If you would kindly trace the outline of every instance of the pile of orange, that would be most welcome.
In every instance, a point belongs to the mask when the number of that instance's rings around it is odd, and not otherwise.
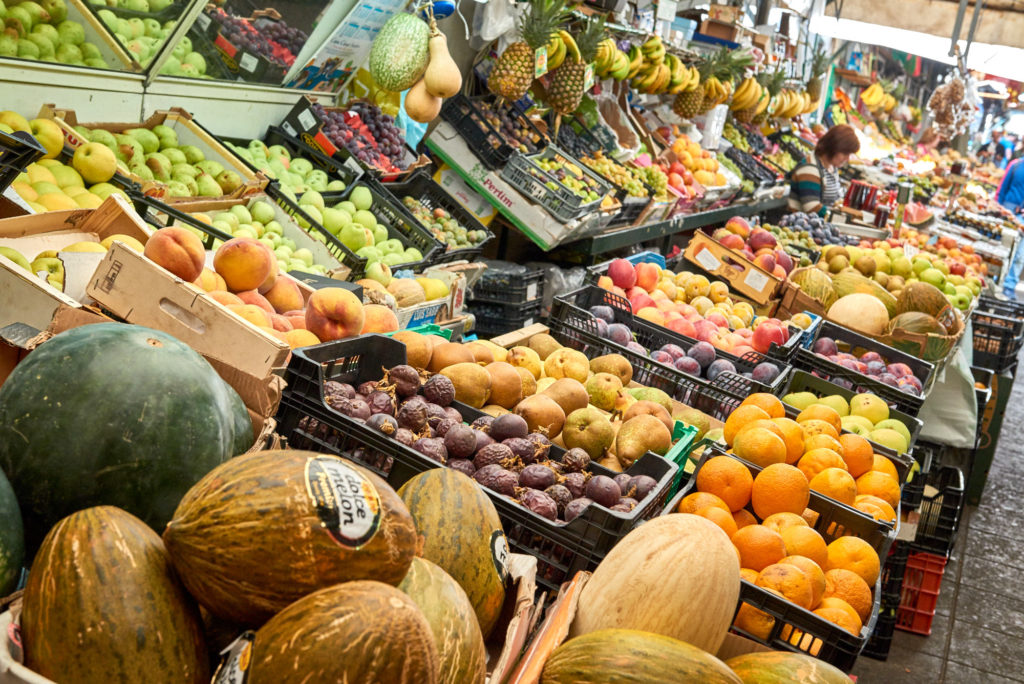
[[[894,465],[887,457],[874,453],[871,443],[859,435],[842,432],[840,416],[833,408],[821,404],[808,407],[793,420],[785,416],[785,408],[780,399],[766,392],[749,395],[728,417],[723,428],[723,437],[731,452],[750,462],[763,467],[780,464],[795,466],[804,476],[811,490],[862,511],[880,521],[894,521],[900,496],[898,475]]]
[[[680,500],[676,512],[696,514],[711,520],[729,536],[739,558],[742,578],[858,635],[870,614],[873,602],[872,589],[880,572],[880,559],[870,543],[853,536],[840,536],[829,543],[812,525],[818,515],[807,508],[811,487],[807,475],[799,467],[783,462],[768,464],[755,478],[747,466],[729,455],[710,457],[695,474],[696,490]],[[743,603],[733,625],[756,637],[767,639],[774,626],[773,616]],[[782,634],[798,645],[803,633]]]

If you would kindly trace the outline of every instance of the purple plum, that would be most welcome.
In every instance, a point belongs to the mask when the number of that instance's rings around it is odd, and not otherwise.
[[[892,374],[887,372],[879,375],[877,379],[881,382],[887,385],[894,387],[899,387],[899,378]]]
[[[708,366],[706,376],[709,380],[714,381],[722,372],[730,372],[735,373],[736,371],[734,364],[728,359],[717,359]]]
[[[923,386],[920,380],[912,375],[899,378],[899,387],[904,390],[908,387],[912,387],[915,391],[914,394],[920,394],[923,390]]]
[[[617,344],[625,346],[632,341],[632,336],[628,327],[622,324],[614,323],[608,325],[607,334],[608,339]]]
[[[634,352],[645,355],[648,353],[647,349],[635,341],[631,339],[626,345],[627,349]]]
[[[650,356],[652,360],[668,365],[672,365],[675,360],[668,352],[661,350],[657,350],[652,352]]]
[[[867,374],[874,376],[880,375],[886,371],[886,364],[881,361],[873,360],[867,362]]]
[[[860,358],[861,361],[865,363],[878,362],[885,364],[885,360],[883,359],[881,355],[874,351],[870,351],[863,354]]]
[[[597,305],[590,308],[590,313],[597,318],[605,321],[605,322],[610,324],[615,322],[613,310],[610,306],[602,305]]]
[[[815,354],[819,354],[827,357],[838,353],[838,348],[833,338],[823,337],[817,340],[813,345],[812,350]]]
[[[751,379],[764,384],[769,385],[777,379],[780,373],[778,366],[770,362],[762,362],[753,369],[750,375]]]
[[[702,369],[706,369],[716,360],[716,354],[714,346],[708,342],[701,341],[697,343],[687,351],[687,356],[696,360]]]
[[[892,363],[887,366],[888,372],[898,377],[902,377],[913,376],[913,371],[907,364],[899,363]]]
[[[684,373],[698,377],[700,377],[702,369],[696,359],[688,356],[683,356],[675,361],[674,366],[676,369]]]
[[[678,359],[686,355],[686,351],[679,346],[674,344],[666,344],[659,350],[665,352],[669,354],[672,358],[674,360]]]
[[[596,317],[595,321],[597,328],[597,332],[600,338],[608,338],[608,323],[602,319]]]

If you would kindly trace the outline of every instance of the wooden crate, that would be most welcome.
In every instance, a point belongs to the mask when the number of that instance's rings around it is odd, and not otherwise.
[[[732,290],[748,297],[759,304],[766,304],[774,298],[784,280],[757,266],[733,250],[726,247],[698,229],[693,235],[684,253],[685,259],[727,282]]]

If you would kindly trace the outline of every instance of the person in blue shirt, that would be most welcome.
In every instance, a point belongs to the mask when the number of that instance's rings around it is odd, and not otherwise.
[[[1005,168],[1012,155],[1014,147],[1014,141],[1007,136],[1004,135],[1002,129],[992,129],[990,141],[981,146],[978,151],[978,155],[979,159],[990,161],[1000,168]]]
[[[1005,208],[1018,216],[1024,215],[1024,169],[1021,158],[1010,163],[995,196],[998,203]],[[1015,291],[1024,259],[1024,250],[1018,246],[1014,253],[1012,260],[1004,281],[1004,294],[1011,299],[1015,299]]]

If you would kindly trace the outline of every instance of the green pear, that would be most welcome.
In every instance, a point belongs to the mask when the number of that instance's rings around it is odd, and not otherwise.
[[[189,197],[194,196],[188,187],[177,181],[172,180],[167,185],[167,192],[170,197]]]
[[[10,247],[0,246],[0,256],[3,256],[9,259],[19,266],[27,270],[31,270],[28,260],[18,251]]]
[[[216,180],[223,192],[223,194],[230,194],[242,186],[242,180],[238,173],[226,170],[217,175]]]
[[[145,163],[139,162],[134,162],[129,165],[129,171],[142,180],[155,180],[153,171]]]
[[[142,147],[145,154],[153,153],[159,151],[159,139],[153,131],[143,128],[133,128],[125,131],[125,134],[136,140]]]
[[[213,176],[203,173],[196,179],[199,196],[208,197],[217,197],[223,195],[222,191]]]
[[[170,161],[166,156],[159,152],[153,152],[146,155],[146,165],[152,170],[155,180],[164,181],[170,181],[172,165]]]
[[[179,58],[171,54],[167,59],[161,69],[161,73],[174,76],[179,74],[181,64]]]
[[[117,147],[114,151],[119,160],[127,164],[145,158],[145,153],[141,144],[133,137],[123,134],[115,134],[115,138]]]
[[[90,142],[97,142],[102,144],[116,153],[117,152],[118,144],[114,134],[102,129],[93,129],[89,134],[88,138]]]
[[[37,46],[39,53],[40,59],[55,58],[55,51],[52,43],[49,38],[43,35],[32,33],[26,40],[33,42]]]
[[[67,7],[64,0],[40,0],[39,4],[45,13],[49,14],[49,20],[50,24],[58,25],[67,19]]]
[[[325,189],[326,192],[337,192],[346,190],[346,185],[343,181],[339,180],[331,180],[327,185]]]
[[[78,46],[85,42],[85,35],[83,26],[77,22],[72,20],[66,20],[57,25],[57,30],[62,43],[68,43],[75,46]]]
[[[119,18],[111,11],[107,9],[102,9],[97,12],[97,15],[107,28],[112,32],[116,33],[119,26]]]
[[[238,220],[239,224],[252,224],[254,219],[250,211],[246,206],[240,204],[231,207],[229,211],[230,213],[235,215]]]
[[[152,128],[153,134],[157,136],[161,152],[165,149],[178,147],[178,136],[176,131],[172,128],[163,124],[158,124]],[[182,161],[187,161],[183,152],[182,153]]]
[[[197,177],[199,175],[199,171],[192,165],[185,163],[172,164],[172,171],[171,169],[172,176],[185,176],[193,178]]]
[[[175,147],[167,147],[161,146],[160,152],[171,162],[172,166],[180,164],[183,165],[187,165],[187,161],[185,155],[180,150]]]
[[[209,175],[215,178],[225,170],[222,164],[213,160],[203,160],[194,164],[200,171]],[[186,157],[189,157],[188,152],[186,152]]]
[[[205,156],[201,150],[197,147],[192,145],[179,146],[179,148],[185,155],[188,163],[195,165],[205,160]]]
[[[40,53],[40,49],[38,45],[28,38],[23,38],[18,41],[17,57],[24,59],[36,60],[39,59]],[[69,47],[72,49],[78,49],[73,46],[62,46],[62,48]]]

